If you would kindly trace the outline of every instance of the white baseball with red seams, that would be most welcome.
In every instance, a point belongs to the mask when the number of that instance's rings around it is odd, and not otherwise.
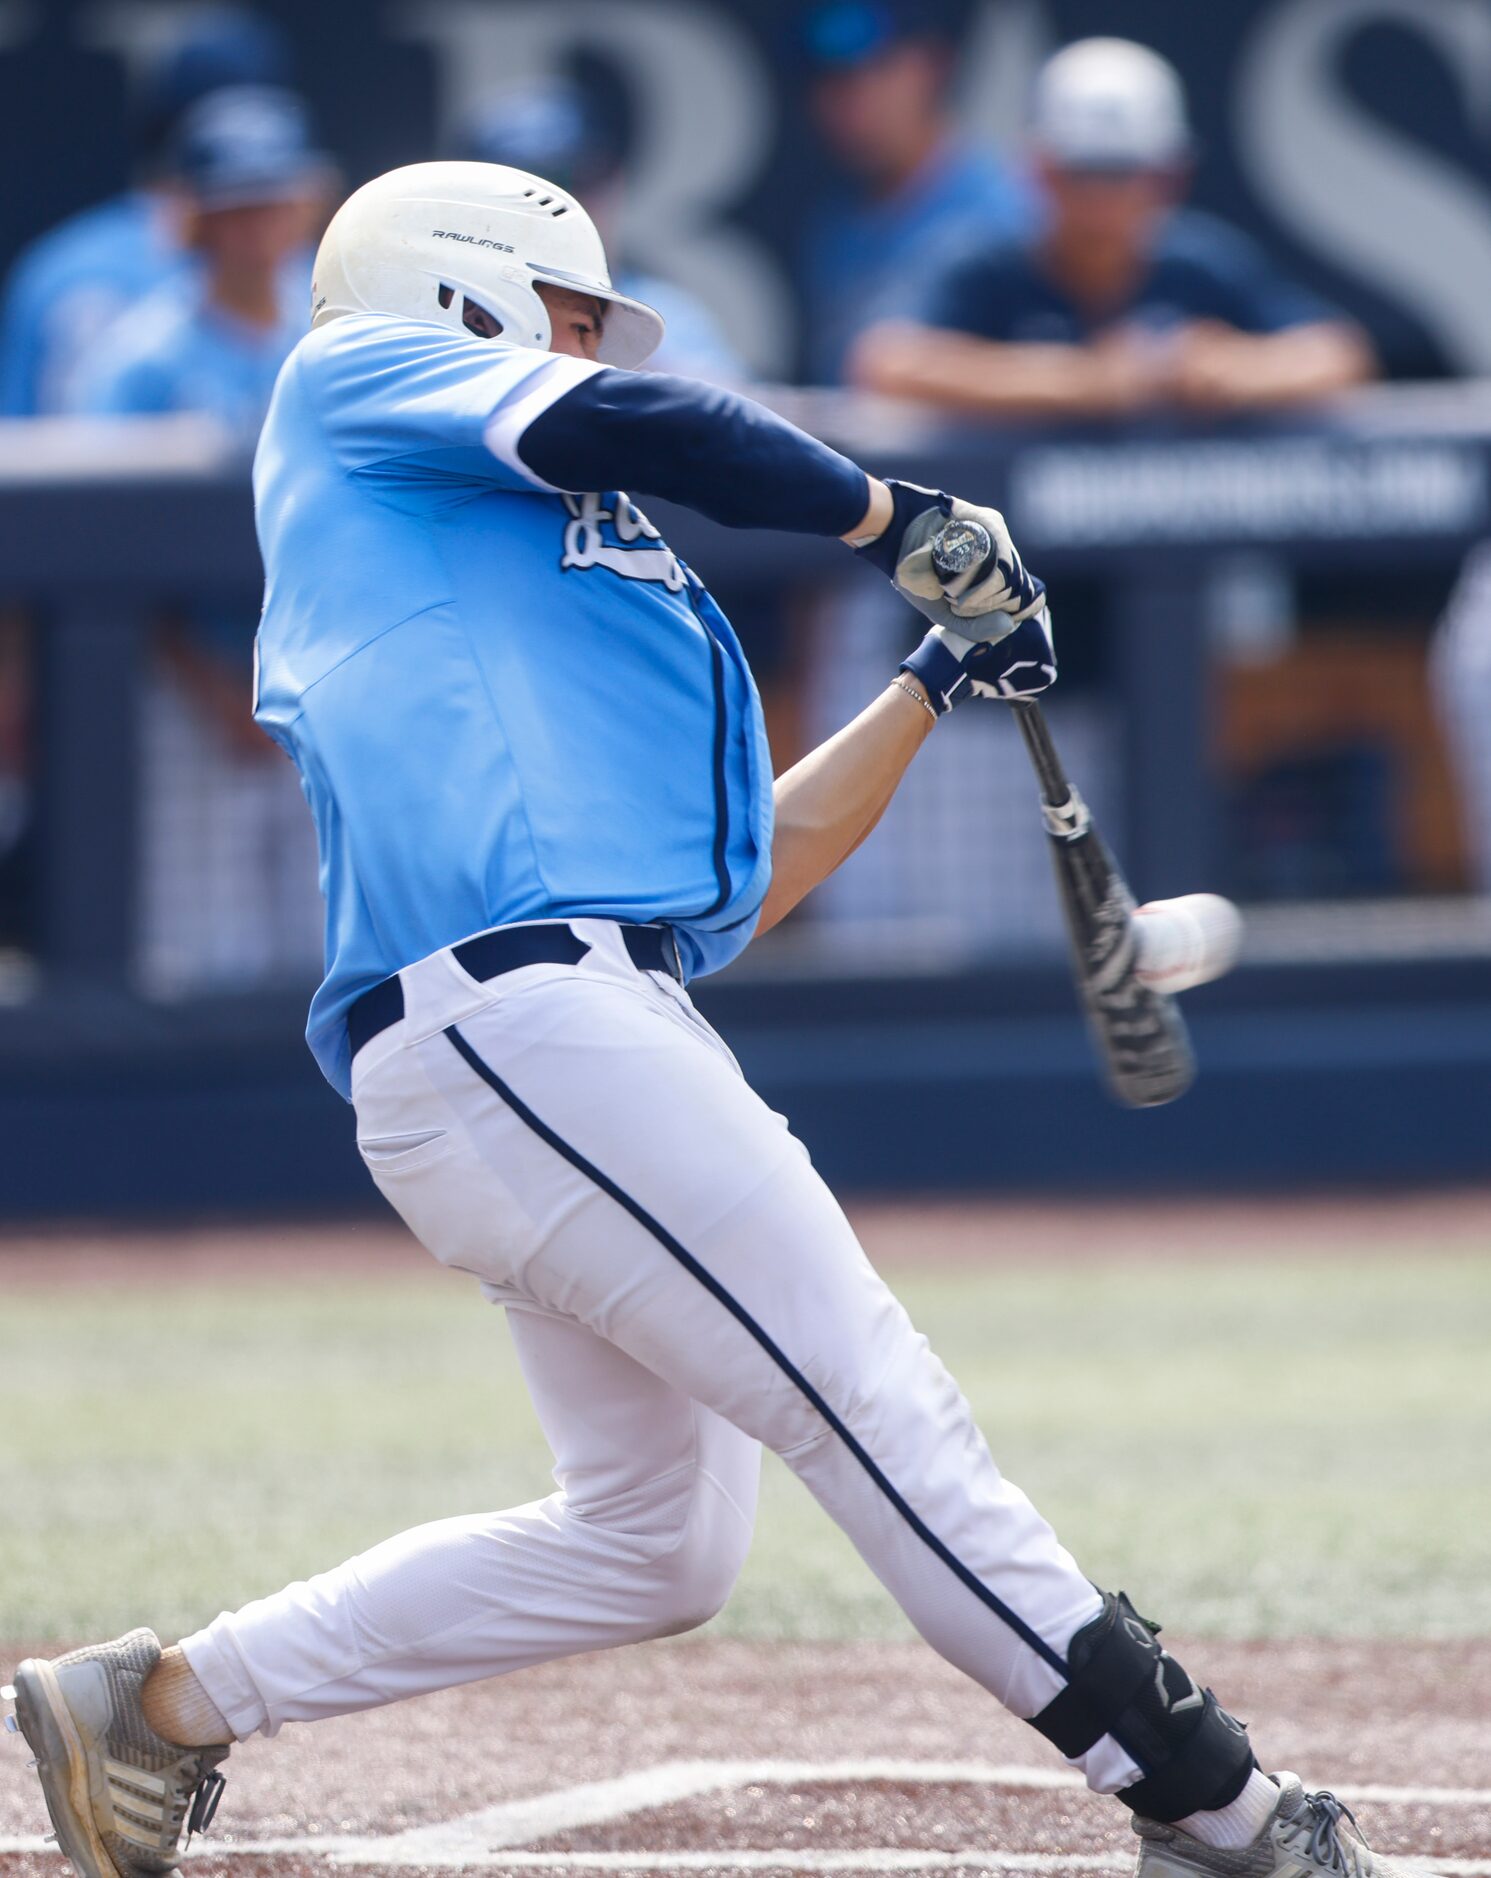
[[[1214,980],[1232,969],[1240,954],[1244,929],[1241,916],[1234,903],[1216,894],[1200,893],[1145,903],[1134,910],[1133,928],[1137,952],[1137,976],[1146,984],[1166,993],[1175,993]]]

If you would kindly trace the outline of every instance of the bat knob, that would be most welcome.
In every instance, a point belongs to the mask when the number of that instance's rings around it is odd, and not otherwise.
[[[933,570],[944,585],[979,568],[993,553],[993,542],[988,530],[976,520],[954,520],[944,523],[933,538],[931,549]]]

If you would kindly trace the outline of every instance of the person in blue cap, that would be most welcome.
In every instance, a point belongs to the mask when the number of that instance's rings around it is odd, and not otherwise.
[[[141,779],[142,889],[139,970],[148,990],[175,994],[284,978],[313,968],[319,956],[316,873],[293,771],[243,713],[242,698],[251,676],[255,608],[245,598],[201,607],[160,627],[146,696]],[[189,111],[178,128],[171,161],[187,206],[183,234],[199,268],[169,281],[119,319],[100,341],[71,406],[80,414],[120,417],[195,412],[216,417],[247,454],[256,440],[282,363],[304,333],[310,292],[307,241],[321,223],[334,167],[314,145],[305,106],[293,92],[247,86],[216,91]]]
[[[199,411],[219,417],[248,447],[256,439],[280,365],[304,332],[312,240],[318,233],[335,170],[328,156],[314,147],[306,107],[296,94],[280,87],[242,86],[215,91],[188,112],[178,128],[170,161],[182,202],[181,240],[198,265],[171,278],[116,321],[95,343],[67,408],[94,416]]]
[[[503,90],[486,98],[468,118],[457,140],[456,155],[463,159],[507,165],[547,177],[582,196],[613,257],[618,253],[616,230],[626,186],[624,158],[613,130],[581,84],[560,77]],[[750,380],[751,371],[721,329],[716,317],[697,296],[673,281],[628,266],[623,255],[612,267],[616,283],[626,294],[655,307],[665,321],[666,334],[649,367],[715,383],[740,386]]]
[[[808,227],[804,265],[807,369],[813,382],[841,383],[848,349],[857,334],[873,323],[911,313],[931,257],[1004,238],[1034,225],[1030,190],[989,152],[966,144],[953,128],[948,101],[955,41],[943,8],[931,0],[831,0],[810,9],[800,31],[813,75],[808,104],[816,129],[846,181],[818,202]]]
[[[64,409],[72,397],[74,372],[91,356],[101,331],[127,308],[192,264],[181,243],[176,201],[162,159],[171,146],[176,124],[197,102],[222,86],[283,83],[288,75],[289,55],[280,30],[245,8],[222,5],[194,15],[147,73],[136,126],[142,179],[121,194],[68,218],[25,248],[12,268],[0,313],[0,416],[46,415]]]

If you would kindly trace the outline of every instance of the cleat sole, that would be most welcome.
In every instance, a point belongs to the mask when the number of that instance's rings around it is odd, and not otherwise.
[[[86,1752],[49,1661],[34,1659],[22,1664],[16,1675],[16,1718],[19,1730],[37,1756],[37,1771],[57,1844],[79,1878],[118,1878],[118,1870],[101,1838],[92,1815]]]

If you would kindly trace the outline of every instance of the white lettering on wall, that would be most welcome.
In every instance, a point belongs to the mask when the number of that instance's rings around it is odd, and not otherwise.
[[[0,50],[9,49],[21,43],[35,31],[37,20],[36,13],[29,0],[0,0]]]
[[[763,373],[780,372],[791,356],[791,298],[778,263],[760,239],[723,219],[752,186],[768,155],[775,125],[770,81],[754,43],[728,15],[679,0],[548,0],[395,0],[387,16],[399,36],[428,44],[436,54],[441,124],[447,133],[488,96],[558,73],[567,54],[582,48],[611,60],[630,90],[636,132],[619,235],[619,248],[634,266],[667,275],[703,300],[747,362]]]
[[[134,84],[157,58],[170,48],[189,19],[210,12],[210,0],[96,0],[79,11],[76,37],[81,46],[115,53],[122,61],[129,81]]]
[[[960,51],[954,85],[958,118],[963,131],[974,140],[990,145],[1008,162],[1018,164],[1024,157],[1034,78],[1058,43],[1044,0],[982,0],[970,24],[969,37]]]
[[[1370,23],[1389,22],[1426,38],[1461,88],[1468,110],[1484,129],[1491,119],[1491,9],[1472,0],[1284,0],[1263,20],[1245,48],[1237,89],[1235,135],[1239,161],[1270,212],[1307,245],[1418,317],[1460,370],[1491,373],[1491,204],[1482,181],[1375,119],[1350,96],[1341,79],[1341,55],[1352,34]]]

